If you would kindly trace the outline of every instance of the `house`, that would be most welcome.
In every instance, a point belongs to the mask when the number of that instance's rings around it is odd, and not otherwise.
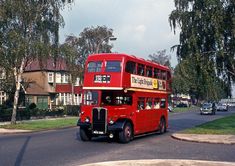
[[[38,60],[35,60],[30,63],[27,66],[23,75],[24,84],[25,92],[25,99],[28,104],[32,103],[36,104],[38,108],[45,109],[51,109],[56,106],[69,105],[80,105],[82,97],[81,92],[81,87],[79,83],[79,78],[74,85],[71,82],[71,77],[68,71],[65,61],[61,58],[57,59],[56,63],[53,62],[55,61],[51,58],[41,64]]]

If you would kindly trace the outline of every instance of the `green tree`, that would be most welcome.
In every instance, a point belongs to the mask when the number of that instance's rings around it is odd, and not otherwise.
[[[218,100],[226,96],[227,89],[225,85],[226,84],[224,81],[217,77],[215,77],[215,74],[213,68],[210,69],[210,65],[203,65],[199,66],[197,62],[196,64],[196,59],[192,58],[186,58],[182,60],[181,60],[179,64],[175,67],[172,85],[174,95],[179,93],[179,94],[183,93],[184,94],[188,94],[197,101],[205,100],[209,101],[210,100]]]
[[[60,14],[60,10],[68,4],[72,2],[72,0],[49,0],[45,1],[31,0],[1,0],[0,3],[0,64],[5,70],[10,72],[14,76],[16,89],[14,96],[14,102],[11,123],[14,124],[16,123],[16,112],[18,103],[19,93],[22,81],[22,74],[25,68],[32,60],[37,59],[41,61],[46,58],[50,55],[56,58],[58,51],[59,26],[63,25],[63,19]]]
[[[179,60],[189,59],[193,59],[196,73],[197,82],[204,86],[201,91],[206,90],[204,95],[199,92],[199,94],[205,97],[213,96],[214,91],[213,89],[216,89],[214,82],[222,82],[215,80],[222,79],[223,87],[226,82],[226,89],[231,89],[231,81],[234,80],[235,72],[235,35],[235,4],[234,0],[175,0],[175,5],[176,9],[172,12],[169,18],[170,24],[174,31],[178,26],[180,29],[180,44],[176,46],[177,50],[177,55]]]
[[[80,77],[80,80],[83,80],[83,74],[85,62],[89,54],[100,53],[110,53],[113,46],[109,44],[109,40],[113,37],[113,30],[104,26],[99,26],[95,27],[88,27],[83,30],[78,37],[77,37],[73,35],[67,36],[66,40],[65,41],[62,45],[64,52],[65,55],[67,51],[67,57],[73,58],[69,60],[73,60],[71,62],[76,65],[75,67]],[[79,66],[81,67],[77,67],[77,65]]]
[[[65,41],[61,46],[60,44],[60,55],[62,56],[66,63],[66,65],[68,69],[70,76],[70,82],[72,86],[72,106],[74,103],[74,86],[77,81],[78,81],[77,79],[82,77],[83,72],[82,67],[84,65],[80,64],[83,62],[80,62],[81,58],[77,50],[76,46],[77,38],[73,36],[68,36]],[[79,84],[80,83],[81,80],[79,79]]]
[[[164,49],[165,50],[161,50],[157,51],[157,53],[150,54],[149,57],[151,61],[158,63],[162,65],[169,66],[169,67],[171,66],[170,62],[171,56],[166,54],[166,50]]]

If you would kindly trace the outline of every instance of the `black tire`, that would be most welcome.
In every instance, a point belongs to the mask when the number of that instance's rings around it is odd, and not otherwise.
[[[162,117],[160,121],[159,128],[159,133],[162,134],[166,132],[166,123],[165,118]]]
[[[133,130],[132,125],[128,122],[127,122],[124,127],[122,131],[120,132],[119,133],[119,141],[122,143],[127,143],[131,141],[133,137]]]
[[[80,137],[82,141],[90,141],[92,137],[91,133],[87,130],[85,129],[80,128]]]

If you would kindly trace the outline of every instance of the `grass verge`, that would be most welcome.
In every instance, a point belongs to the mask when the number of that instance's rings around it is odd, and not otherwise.
[[[78,119],[78,117],[67,117],[67,118],[49,119],[38,120],[30,121],[19,122],[15,125],[10,125],[12,124],[6,125],[1,125],[0,128],[10,129],[14,129],[29,130],[36,131],[52,129],[56,129],[60,128],[76,126],[76,123]]]
[[[195,106],[190,106],[192,107],[177,107],[173,108],[173,112],[171,113],[185,112],[193,110],[199,110],[199,107]]]
[[[235,114],[229,116],[219,119],[199,125],[193,128],[184,130],[183,133],[190,134],[226,134],[224,135],[229,134],[235,135]]]

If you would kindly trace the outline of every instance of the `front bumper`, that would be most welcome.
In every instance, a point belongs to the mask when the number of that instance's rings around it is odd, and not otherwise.
[[[204,114],[212,114],[213,112],[213,110],[201,110],[201,113]]]
[[[78,121],[77,124],[77,126],[80,126],[80,128],[87,129],[87,130],[91,130],[93,134],[97,134],[102,135],[111,133],[118,132],[123,130],[123,125],[120,123],[115,123],[111,125],[112,124],[108,124],[107,127],[106,133],[101,133],[104,131],[93,131],[92,126],[92,124],[90,123]]]

